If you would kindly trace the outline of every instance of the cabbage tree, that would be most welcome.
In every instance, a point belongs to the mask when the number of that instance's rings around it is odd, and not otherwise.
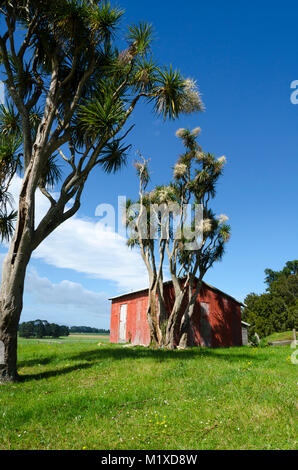
[[[181,140],[186,151],[180,155],[174,167],[173,178],[170,183],[147,190],[149,169],[147,160],[143,159],[136,163],[140,182],[138,207],[128,200],[126,211],[126,222],[131,232],[128,244],[132,247],[138,247],[147,268],[149,277],[149,298],[147,315],[151,336],[151,341],[159,347],[164,346],[171,349],[176,346],[184,348],[191,343],[191,322],[197,298],[199,294],[205,274],[216,262],[222,259],[226,242],[230,239],[230,227],[227,223],[228,217],[223,214],[216,216],[210,207],[210,202],[215,196],[215,185],[222,174],[226,160],[224,156],[217,158],[209,153],[205,153],[197,142],[200,128],[196,128],[191,131],[187,129],[179,129],[176,134]],[[173,286],[174,297],[169,310],[169,303],[165,298],[163,284],[165,265],[167,265]]]
[[[3,212],[0,216],[2,239],[12,235],[8,252],[3,265],[1,291],[0,340],[4,345],[4,357],[0,366],[0,380],[17,380],[17,330],[23,304],[24,281],[27,267],[33,252],[54,230],[78,211],[86,182],[93,171],[116,172],[125,162],[129,146],[126,139],[132,127],[129,121],[137,104],[142,101],[147,102],[156,114],[166,119],[174,119],[184,112],[189,113],[202,108],[193,82],[183,77],[177,70],[158,64],[151,53],[152,27],[146,23],[128,25],[126,37],[120,37],[118,28],[124,11],[107,1],[67,0],[14,0],[6,1],[0,0],[0,42],[1,78],[5,83],[8,97],[1,113],[0,139],[8,139],[6,147],[0,145],[0,163],[8,166],[1,184]],[[16,213],[8,213],[4,193],[8,193],[12,173],[18,169],[22,172],[22,182]],[[35,217],[35,194],[38,189],[48,201],[49,208],[37,225]],[[15,217],[15,229],[11,223]],[[119,47],[124,42],[126,47]]]

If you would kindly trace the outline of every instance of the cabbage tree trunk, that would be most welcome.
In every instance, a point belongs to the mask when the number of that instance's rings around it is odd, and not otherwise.
[[[25,174],[19,198],[18,215],[14,235],[10,244],[9,251],[3,263],[2,274],[0,300],[0,340],[4,351],[1,355],[0,360],[0,381],[13,381],[18,380],[17,367],[17,341],[18,327],[23,305],[23,295],[26,270],[33,250],[34,224],[35,198],[34,199],[35,189],[34,184],[37,178],[35,166],[31,164]]]
[[[155,346],[159,346],[161,339],[161,333],[158,322],[158,305],[156,291],[156,286],[149,289],[148,301],[147,314],[147,320],[149,325],[150,333],[150,343]]]
[[[194,292],[192,292],[192,283],[190,283],[189,292],[189,302],[185,311],[181,319],[180,326],[180,335],[179,333],[180,338],[178,348],[180,349],[184,349],[188,346],[191,346],[191,321],[198,296],[200,292],[202,281],[200,278],[197,282],[196,288]]]
[[[19,378],[17,371],[17,346],[18,326],[23,305],[23,296],[25,275],[30,256],[30,250],[26,253],[23,252],[16,255],[10,252],[4,261],[2,273],[1,300],[0,329],[0,339],[2,347],[2,353],[0,357],[0,382],[13,381],[17,381]]]
[[[183,300],[184,300],[185,290],[184,292],[184,288],[176,297],[175,302],[168,320],[166,331],[166,333],[165,346],[169,349],[174,349],[175,347],[175,331],[178,318],[179,318]]]

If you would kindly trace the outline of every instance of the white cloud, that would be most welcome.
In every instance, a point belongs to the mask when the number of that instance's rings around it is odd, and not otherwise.
[[[45,277],[40,277],[35,268],[30,268],[27,274],[25,284],[25,296],[24,307],[21,317],[22,322],[40,319],[59,324],[93,326],[99,328],[109,328],[110,324],[110,306],[107,293],[103,292],[96,292],[86,289],[79,283],[64,280],[58,283],[54,283]]]
[[[113,232],[95,219],[87,219],[76,215],[59,226],[35,251],[31,257],[41,260],[50,265],[60,268],[68,268],[96,279],[101,279],[115,283],[115,288],[119,291],[133,290],[144,287],[148,284],[146,269],[138,252],[132,251],[127,247],[125,238]],[[37,224],[48,207],[48,200],[37,190],[36,197],[36,218]],[[15,201],[17,201],[21,183],[21,178],[15,177],[10,190],[14,197]]]
[[[47,277],[40,277],[35,269],[31,268],[27,274],[25,284],[25,292],[30,294],[32,297],[34,302],[38,304],[45,304],[59,307],[60,311],[62,306],[70,311],[77,310],[90,314],[91,313],[98,315],[106,314],[109,308],[109,304],[106,292],[94,292],[84,288],[81,284],[73,282],[67,280],[63,280],[59,283],[52,283]]]

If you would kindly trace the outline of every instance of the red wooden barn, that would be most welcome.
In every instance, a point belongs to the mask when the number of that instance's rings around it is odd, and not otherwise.
[[[242,345],[241,309],[242,303],[225,293],[214,287],[203,282],[200,294],[199,294],[192,319],[192,332],[191,345],[197,346],[220,347],[238,346]],[[114,343],[129,342],[134,345],[141,345],[148,346],[150,342],[150,334],[146,314],[148,299],[148,289],[127,293],[111,298],[112,303],[111,308],[110,342]],[[164,296],[167,301],[167,309],[169,313],[174,301],[174,292],[172,282],[164,282]]]

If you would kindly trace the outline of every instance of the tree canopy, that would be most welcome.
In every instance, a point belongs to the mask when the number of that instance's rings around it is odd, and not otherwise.
[[[26,269],[34,251],[56,228],[75,214],[80,208],[82,192],[91,172],[100,169],[107,173],[114,173],[125,164],[130,146],[126,139],[134,125],[129,121],[138,103],[142,101],[152,106],[153,113],[165,119],[174,119],[182,114],[202,110],[202,103],[195,81],[182,75],[179,70],[158,63],[152,52],[153,29],[151,25],[142,21],[128,26],[124,35],[119,28],[124,11],[107,0],[0,0],[0,75],[6,86],[7,101],[0,110],[0,232],[2,239],[11,239],[8,253],[3,264],[1,290],[0,338],[5,347],[5,364],[0,365],[0,378],[14,380],[17,376],[17,329],[23,305],[23,294]],[[13,176],[19,170],[22,176],[20,194],[15,213],[9,209],[9,187]],[[40,221],[36,221],[35,196],[38,189],[48,201],[48,209]]]
[[[27,338],[34,337],[38,338],[49,337],[57,338],[61,336],[68,336],[70,331],[68,327],[64,325],[59,325],[54,323],[50,323],[45,320],[41,320],[37,319],[37,320],[26,322],[20,323],[19,328],[19,336]]]
[[[263,294],[258,295],[254,293],[250,293],[244,300],[245,307],[241,318],[251,324],[252,331],[263,337],[275,332],[281,332],[298,327],[298,260],[295,260],[287,262],[282,270],[278,271],[274,271],[271,269],[265,269],[265,282],[268,286],[266,290]]]
[[[203,277],[216,261],[220,261],[223,257],[225,245],[230,237],[230,227],[227,223],[228,217],[223,214],[216,216],[209,206],[210,201],[215,197],[215,186],[222,173],[227,159],[223,156],[217,158],[213,155],[203,151],[197,140],[201,129],[198,127],[192,130],[179,128],[175,135],[181,140],[184,147],[184,153],[180,155],[174,167],[173,178],[169,184],[158,186],[147,192],[149,177],[148,161],[143,158],[135,163],[139,180],[139,197],[137,204],[129,200],[126,207],[126,222],[130,232],[129,246],[139,248],[149,276],[149,299],[147,313],[152,342],[160,346],[175,347],[175,332],[179,331],[178,343],[180,348],[187,346],[190,338],[190,326],[196,300],[201,288]],[[168,265],[175,294],[175,302],[171,312],[166,312],[163,290],[163,270],[165,257]]]

